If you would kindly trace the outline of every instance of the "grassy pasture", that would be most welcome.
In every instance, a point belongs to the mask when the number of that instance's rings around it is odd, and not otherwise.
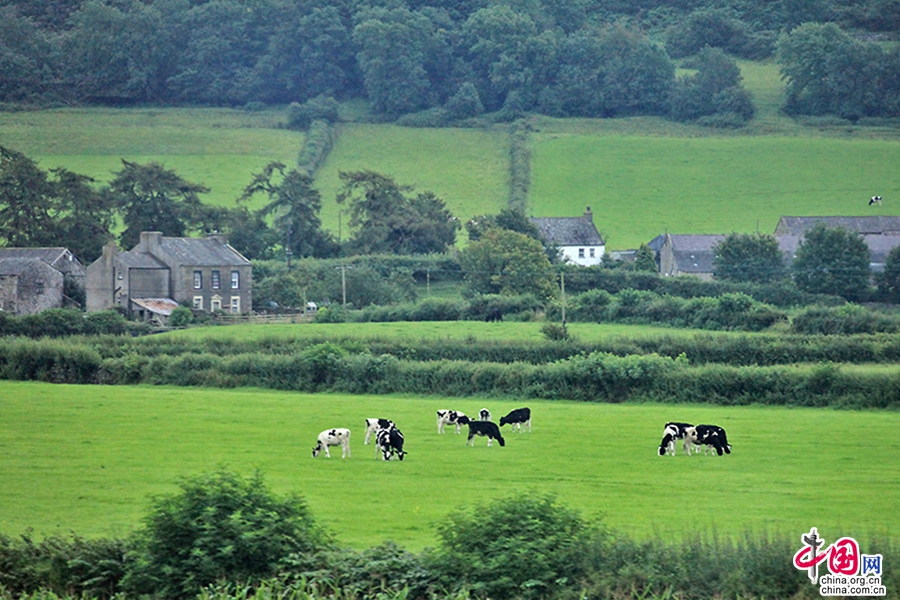
[[[177,172],[188,181],[205,184],[211,191],[202,199],[210,204],[232,206],[254,174],[275,159],[293,166],[304,139],[303,133],[277,128],[281,111],[249,112],[225,109],[98,109],[87,109],[64,109],[30,112],[0,113],[0,144],[18,150],[39,161],[42,168],[64,167],[105,182],[112,178],[112,173],[121,169],[121,158],[142,163],[156,161]],[[261,206],[265,200],[261,197],[254,202]]]
[[[773,232],[780,215],[875,215],[898,214],[898,206],[887,201],[884,206],[868,207],[868,198],[877,193],[887,198],[900,198],[900,184],[894,175],[900,160],[900,142],[884,140],[849,140],[807,137],[749,137],[689,138],[546,134],[534,135],[532,211],[536,216],[578,215],[591,205],[595,222],[611,248],[634,248],[663,232],[684,233]]]
[[[341,339],[440,340],[473,339],[495,341],[513,340],[518,341],[541,341],[545,339],[541,332],[542,322],[508,322],[487,324],[480,321],[450,321],[446,322],[411,322],[310,324],[244,324],[221,327],[202,327],[169,332],[163,335],[177,337],[242,340],[255,340],[267,338],[286,338],[295,337]],[[616,337],[643,338],[663,335],[670,336],[688,336],[711,333],[707,331],[638,325],[578,323],[568,323],[567,327],[571,335],[585,342]],[[740,332],[714,332],[718,335],[753,335]]]
[[[317,519],[337,534],[341,544],[364,549],[389,538],[414,551],[435,543],[433,524],[458,507],[528,489],[556,493],[561,502],[636,537],[658,534],[677,537],[699,531],[732,537],[748,531],[799,534],[814,525],[829,536],[898,535],[900,493],[900,442],[896,437],[900,414],[781,408],[588,404],[567,402],[530,402],[535,426],[532,434],[507,434],[507,446],[488,448],[483,438],[466,448],[464,436],[436,434],[434,410],[451,407],[471,413],[487,405],[497,417],[520,403],[477,399],[323,396],[264,391],[136,387],[83,387],[0,381],[0,530],[11,535],[32,526],[37,534],[123,535],[137,526],[149,507],[150,496],[174,491],[176,478],[222,467],[245,474],[259,468],[275,492],[303,494]],[[718,423],[726,428],[735,451],[729,457],[656,456],[663,422],[671,419]],[[407,460],[387,463],[375,459],[373,446],[364,446],[360,423],[369,415],[395,418],[406,435]],[[344,425],[354,430],[351,460],[311,458],[310,451],[319,430]]]
[[[392,177],[398,184],[414,186],[416,192],[432,191],[445,202],[449,210],[464,224],[471,216],[499,212],[508,200],[509,139],[505,128],[488,131],[476,129],[439,129],[407,128],[391,125],[342,124],[339,138],[323,167],[316,173],[316,183],[323,196],[322,222],[337,235],[339,226],[339,211],[343,209],[333,201],[340,186],[339,173],[361,170],[373,170]],[[341,222],[341,237],[348,237],[347,216]]]

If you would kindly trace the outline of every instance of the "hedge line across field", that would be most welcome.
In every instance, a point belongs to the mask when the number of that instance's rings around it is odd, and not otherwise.
[[[619,356],[604,352],[593,352],[543,364],[479,362],[451,360],[415,361],[384,354],[353,353],[333,342],[320,343],[290,354],[249,353],[224,356],[208,352],[148,355],[132,353],[105,359],[95,348],[66,342],[18,340],[0,342],[0,377],[5,379],[87,384],[144,384],[232,388],[246,386],[308,392],[335,392],[361,394],[399,394],[533,398],[610,402],[641,400],[679,403],[700,401],[725,405],[761,404],[858,408],[894,408],[900,399],[900,377],[884,372],[848,371],[829,363],[817,366],[742,367],[716,364],[691,366],[687,357],[670,358],[655,354]]]

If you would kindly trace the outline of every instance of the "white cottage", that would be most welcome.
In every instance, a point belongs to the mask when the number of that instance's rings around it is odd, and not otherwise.
[[[605,244],[593,221],[593,215],[589,206],[581,217],[531,217],[530,221],[537,227],[546,242],[559,248],[565,261],[584,266],[596,265],[601,263],[605,249]]]

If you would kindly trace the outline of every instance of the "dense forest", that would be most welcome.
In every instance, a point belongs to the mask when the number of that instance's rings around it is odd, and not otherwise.
[[[374,119],[429,126],[456,123],[484,114],[503,121],[531,111],[554,116],[604,117],[654,115],[721,126],[740,126],[753,116],[752,96],[743,88],[735,59],[776,59],[788,86],[784,109],[793,114],[835,114],[848,119],[900,116],[900,52],[892,42],[900,28],[900,0],[797,0],[676,0],[574,0],[562,3],[543,0],[329,0],[0,0],[0,103],[5,106],[73,104],[130,105],[149,103],[256,107],[265,104],[305,103],[317,99],[367,99]]]

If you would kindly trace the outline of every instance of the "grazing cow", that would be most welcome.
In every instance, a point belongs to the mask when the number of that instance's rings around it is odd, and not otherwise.
[[[380,451],[383,460],[390,460],[396,453],[402,462],[406,453],[403,449],[404,436],[396,426],[388,429],[379,429],[376,434],[376,443],[377,451]]]
[[[367,418],[365,421],[366,432],[364,441],[364,445],[368,445],[372,434],[381,429],[389,429],[395,426],[394,422],[388,419],[372,418]]]
[[[677,440],[683,440],[683,453],[691,454],[691,440],[688,434],[688,428],[694,427],[689,423],[669,422],[665,424],[663,436],[658,452],[661,457],[668,453],[674,457],[676,453],[676,444]]]
[[[493,308],[487,311],[485,318],[485,322],[503,322],[503,317],[502,312],[497,308]]]
[[[501,418],[499,424],[501,427],[507,423],[511,424],[513,431],[523,432],[523,425],[527,426],[529,433],[531,430],[531,413],[529,408],[525,407],[525,408],[516,409]]]
[[[472,420],[467,417],[463,416],[459,422],[468,425],[469,429],[467,444],[474,447],[474,438],[476,435],[488,437],[487,447],[491,447],[494,439],[498,441],[501,447],[505,446],[505,441],[502,436],[498,425],[488,420]]]
[[[317,444],[312,451],[312,457],[317,457],[324,448],[326,457],[330,458],[329,447],[341,445],[342,451],[342,458],[350,457],[350,430],[345,428],[336,428],[326,430],[320,433],[317,440]]]
[[[437,411],[437,426],[439,434],[443,434],[445,425],[449,424],[456,426],[456,432],[458,435],[461,431],[461,426],[457,419],[466,415],[463,412],[443,409]]]
[[[713,447],[720,457],[724,453],[731,454],[731,446],[728,442],[725,430],[719,426],[711,425],[698,425],[692,428],[688,428],[687,433],[691,440],[692,445],[704,445],[704,453],[709,454],[709,447]]]
[[[869,206],[876,204],[881,205],[882,203],[882,197],[880,196],[873,196],[869,201]]]
[[[492,416],[490,410],[486,408],[479,409],[479,420],[484,421],[492,421]]]

